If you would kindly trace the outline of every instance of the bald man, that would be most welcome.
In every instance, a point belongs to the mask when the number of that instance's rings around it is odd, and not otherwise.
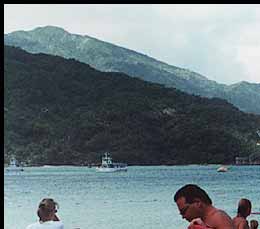
[[[251,213],[251,208],[252,206],[250,200],[246,199],[241,199],[238,204],[237,215],[237,216],[233,218],[233,223],[235,227],[235,229],[248,229],[250,228],[247,220],[246,219]]]

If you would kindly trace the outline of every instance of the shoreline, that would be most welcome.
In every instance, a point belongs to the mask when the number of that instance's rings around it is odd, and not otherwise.
[[[174,164],[170,165],[162,164],[153,164],[149,165],[145,164],[146,165],[140,164],[136,164],[134,165],[128,165],[128,167],[140,166],[141,167],[152,167],[157,166],[157,167],[161,166],[164,167],[168,167],[177,166],[175,167],[184,166],[239,166],[237,167],[244,166],[260,166],[260,164]],[[43,167],[47,168],[56,167],[83,167],[94,168],[100,165],[94,165],[88,166],[90,165],[85,165],[61,164],[58,165],[54,164],[48,164],[44,165],[38,164],[40,165],[34,165],[18,166],[23,168],[28,167]],[[7,166],[3,167],[6,168],[6,167]]]

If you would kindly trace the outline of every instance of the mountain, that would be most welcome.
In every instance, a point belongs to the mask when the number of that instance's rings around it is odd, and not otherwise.
[[[173,88],[168,88],[163,85],[149,82],[117,72],[102,72],[74,59],[65,59],[59,56],[53,56],[45,54],[31,54],[19,48],[5,46],[4,57],[4,144],[5,161],[13,154],[18,159],[33,165],[54,164],[72,164],[76,165],[92,163],[99,163],[100,155],[105,151],[111,151],[115,160],[125,162],[131,165],[135,164],[144,165],[201,163],[234,163],[234,157],[246,155],[259,151],[256,145],[257,138],[256,131],[260,125],[260,116],[242,112],[238,109],[224,100],[215,98],[211,99],[190,95]]]
[[[174,87],[188,93],[211,98],[216,97],[225,99],[236,106],[241,110],[246,112],[260,114],[260,84],[256,84],[244,82],[228,86],[229,85],[220,84],[192,71],[172,66],[140,53],[105,42],[99,40],[88,36],[83,36],[69,33],[61,28],[50,26],[40,27],[30,31],[17,31],[4,35],[4,42],[8,45],[20,47],[29,52],[34,53],[43,53],[61,56],[67,58],[72,58],[88,64],[101,71],[114,72],[123,72],[131,76],[140,78],[147,81],[163,84],[169,87]]]

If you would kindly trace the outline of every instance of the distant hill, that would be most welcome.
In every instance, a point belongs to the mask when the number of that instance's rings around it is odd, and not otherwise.
[[[16,155],[17,159],[32,164],[72,164],[77,165],[99,162],[101,154],[106,150],[111,151],[116,161],[142,165],[204,163],[232,163],[235,156],[241,156],[258,151],[255,144],[257,139],[256,132],[260,125],[260,116],[241,112],[236,107],[221,99],[209,99],[187,94],[173,88],[167,88],[162,85],[151,83],[116,72],[107,73],[98,71],[88,65],[72,59],[67,60],[61,57],[44,54],[30,54],[21,49],[5,46],[4,55],[4,149],[5,161],[12,155]]]
[[[89,64],[95,68],[102,71],[123,72],[131,76],[137,77],[147,81],[163,84],[169,87],[174,87],[190,94],[194,94],[209,98],[216,97],[225,99],[236,106],[243,111],[253,113],[260,114],[260,84],[256,84],[244,82],[228,86],[229,85],[220,84],[192,71],[172,66],[140,53],[105,42],[99,40],[91,37],[71,34],[61,28],[50,26],[40,27],[30,31],[18,31],[4,35],[4,40],[5,44],[20,47],[29,52],[36,53],[44,53],[61,56],[67,58],[73,58],[82,62]]]

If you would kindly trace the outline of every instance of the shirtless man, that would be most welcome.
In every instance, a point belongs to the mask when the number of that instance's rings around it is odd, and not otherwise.
[[[176,203],[180,212],[181,216],[188,221],[191,222],[188,228],[191,229],[201,229],[205,228],[224,229],[235,229],[233,225],[232,220],[224,211],[216,208],[212,205],[212,201],[206,192],[198,186],[193,184],[189,184],[184,186],[177,191],[174,196],[174,200]]]
[[[237,216],[233,218],[233,223],[236,229],[249,229],[248,221],[246,219],[251,213],[251,208],[252,206],[250,200],[246,199],[241,199],[238,204],[237,215]]]

